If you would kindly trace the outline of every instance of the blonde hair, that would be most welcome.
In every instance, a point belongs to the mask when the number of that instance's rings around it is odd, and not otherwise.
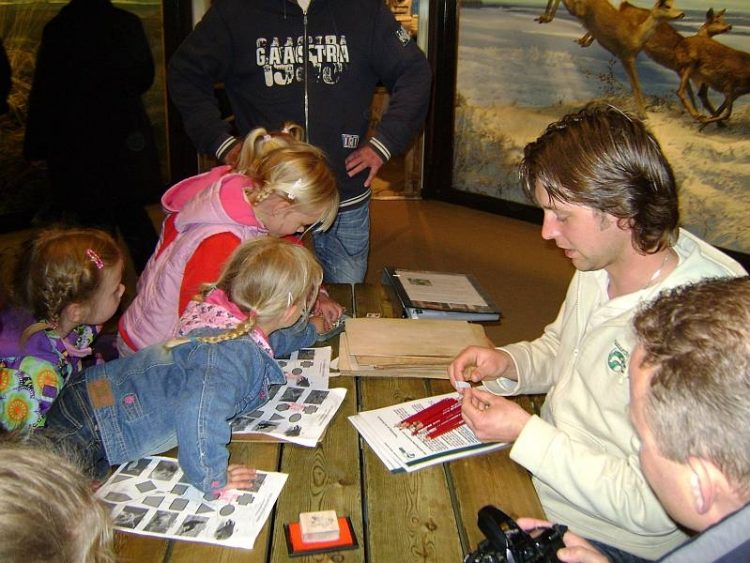
[[[245,138],[235,171],[250,176],[256,183],[256,188],[247,191],[252,203],[258,203],[272,195],[276,195],[295,205],[303,212],[313,214],[322,209],[318,230],[327,230],[335,220],[339,204],[339,196],[335,178],[326,161],[324,153],[319,149],[303,141],[304,129],[296,124],[287,121],[281,131],[270,132],[263,128],[257,128],[250,132]]]
[[[51,441],[43,440],[38,435],[26,439],[19,433],[0,435],[0,499],[0,528],[4,537],[0,547],[0,561],[21,561],[79,563],[111,563],[115,561],[112,525],[106,506],[95,497],[88,480],[77,466],[66,456],[54,450]]]
[[[24,343],[33,333],[55,326],[65,307],[73,303],[85,303],[94,297],[104,277],[105,269],[113,267],[123,260],[122,251],[112,236],[102,230],[85,228],[59,228],[55,227],[40,231],[24,243],[16,272],[12,296],[15,303],[29,310],[38,321],[26,329],[21,337]]]
[[[218,281],[214,284],[204,284],[198,299],[202,299],[214,288],[222,289],[232,303],[249,316],[246,320],[233,329],[216,336],[199,338],[205,342],[220,342],[245,335],[258,323],[275,319],[284,314],[291,305],[298,305],[305,315],[309,309],[310,301],[315,298],[323,278],[322,268],[310,251],[303,246],[273,237],[263,237],[245,242],[234,251],[225,265]]]

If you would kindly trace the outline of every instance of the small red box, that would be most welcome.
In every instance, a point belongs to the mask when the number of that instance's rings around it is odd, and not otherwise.
[[[302,535],[299,522],[295,522],[284,525],[286,541],[289,555],[293,557],[342,550],[354,549],[358,548],[358,543],[349,517],[338,517],[340,534],[338,540],[326,542],[316,542],[306,543],[302,541]]]

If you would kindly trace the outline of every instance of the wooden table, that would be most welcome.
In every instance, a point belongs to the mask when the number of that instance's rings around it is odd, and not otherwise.
[[[494,504],[515,518],[522,515],[542,517],[543,513],[527,472],[509,459],[507,450],[468,458],[410,473],[392,474],[359,436],[347,417],[361,411],[451,391],[448,381],[405,378],[362,378],[340,377],[331,380],[331,387],[347,388],[347,397],[317,448],[271,443],[236,442],[230,445],[232,461],[264,470],[286,472],[289,476],[273,512],[251,551],[180,541],[172,541],[117,533],[116,544],[120,561],[143,563],[216,562],[277,563],[286,561],[399,563],[414,562],[458,562],[485,537],[476,526],[477,510],[487,504]],[[311,556],[289,558],[282,525],[297,520],[300,512],[326,509],[350,516],[359,544],[359,549]],[[375,314],[392,318],[394,309],[380,285],[342,285],[329,288],[333,297],[347,307],[348,314],[359,317]],[[530,403],[518,399],[528,409]]]

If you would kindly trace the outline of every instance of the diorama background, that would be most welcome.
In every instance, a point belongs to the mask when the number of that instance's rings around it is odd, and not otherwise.
[[[596,42],[586,49],[574,42],[586,32],[580,23],[568,13],[562,2],[552,23],[540,24],[534,19],[543,13],[547,2],[532,0],[508,2],[484,1],[463,4],[459,14],[459,32],[453,185],[457,189],[529,205],[520,188],[517,171],[524,146],[541,134],[547,124],[593,100],[603,100],[634,111],[629,83],[619,61]],[[750,94],[737,99],[726,128],[711,124],[702,130],[685,111],[675,93],[680,82],[676,73],[662,67],[641,53],[637,63],[642,88],[647,98],[647,123],[660,142],[674,169],[681,190],[680,199],[683,226],[717,246],[750,253],[750,189]],[[725,19],[734,29],[714,38],[735,49],[750,53],[750,4],[745,0],[726,0],[716,5],[710,0],[675,0],[675,6],[687,14],[673,26],[684,35],[692,35],[704,21],[707,8],[726,9]],[[651,7],[642,0],[632,0],[639,7]],[[714,93],[712,98],[718,107],[722,97]]]
[[[0,34],[12,68],[12,89],[9,97],[10,113],[0,119],[0,217],[31,213],[42,209],[47,187],[46,172],[27,164],[22,154],[28,96],[32,83],[37,51],[44,26],[68,1],[13,0],[7,1],[0,0]],[[160,0],[141,0],[137,1],[114,1],[114,5],[139,16],[144,26],[155,64],[155,78],[152,86],[143,98],[146,108],[155,130],[157,148],[162,166],[162,179],[166,183],[169,178],[167,151],[165,84],[165,68],[163,42],[162,6]]]

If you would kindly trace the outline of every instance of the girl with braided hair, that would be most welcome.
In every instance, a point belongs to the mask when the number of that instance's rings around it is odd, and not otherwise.
[[[177,335],[178,319],[202,285],[215,280],[232,251],[244,241],[264,236],[282,237],[303,234],[312,224],[325,231],[334,221],[338,208],[338,192],[335,180],[320,150],[302,141],[303,130],[299,125],[287,124],[280,132],[270,132],[263,128],[254,129],[247,137],[236,167],[220,166],[206,173],[186,179],[169,189],[161,200],[166,213],[159,243],[138,282],[136,297],[118,323],[118,351],[124,356],[150,345],[163,342]],[[325,320],[326,330],[342,314],[342,308],[322,293],[315,309]]]
[[[78,450],[96,479],[104,478],[111,465],[125,463],[178,446],[179,462],[189,482],[212,497],[220,496],[225,489],[249,487],[256,471],[241,465],[230,465],[227,446],[231,437],[231,421],[236,417],[256,409],[270,399],[269,386],[285,382],[282,370],[274,359],[274,353],[285,355],[315,342],[316,330],[306,319],[322,281],[322,269],[311,253],[303,246],[273,237],[264,237],[243,243],[233,254],[216,284],[204,288],[195,302],[206,306],[191,312],[203,315],[203,322],[183,322],[187,335],[140,351],[132,355],[89,368],[65,385],[60,397],[48,415],[48,432],[67,445]]]
[[[0,427],[10,430],[18,428],[43,426],[46,414],[66,380],[82,369],[82,360],[92,354],[91,346],[102,325],[115,314],[124,291],[121,281],[123,269],[123,254],[115,240],[106,232],[94,229],[65,229],[53,228],[39,232],[24,243],[15,274],[15,282],[10,290],[9,306],[0,311]]]

